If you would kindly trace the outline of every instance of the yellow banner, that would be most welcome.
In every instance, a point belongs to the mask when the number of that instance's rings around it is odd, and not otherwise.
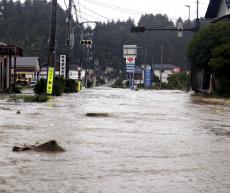
[[[47,94],[52,94],[53,86],[54,72],[54,67],[49,67],[48,74],[47,89]]]

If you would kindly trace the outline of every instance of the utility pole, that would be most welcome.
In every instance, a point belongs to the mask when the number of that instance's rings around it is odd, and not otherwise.
[[[52,6],[51,23],[50,27],[49,42],[49,49],[48,56],[47,73],[47,94],[52,94],[53,81],[54,75],[54,70],[55,60],[56,62],[54,55],[55,57],[55,48],[56,30],[56,16],[57,0],[52,0]]]
[[[198,32],[200,27],[199,16],[199,0],[197,0],[196,5],[197,3],[197,9],[196,13],[197,11],[196,24],[196,32]]]
[[[49,46],[48,63],[48,67],[54,67],[55,59],[54,60],[55,50],[55,46],[56,30],[56,12],[57,4],[57,0],[52,0],[52,8],[51,23],[50,27],[49,42]]]
[[[161,58],[160,71],[160,89],[162,89],[162,71],[163,57],[163,44],[161,47]]]
[[[69,72],[70,60],[71,44],[72,28],[72,0],[69,0],[69,3],[67,12],[67,16],[66,20],[67,24],[67,40],[66,45],[67,43],[66,48],[67,46],[66,53],[66,79],[69,79]]]

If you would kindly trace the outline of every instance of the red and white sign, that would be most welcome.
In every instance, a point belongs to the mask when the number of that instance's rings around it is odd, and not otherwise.
[[[130,58],[126,58],[126,64],[135,64],[135,58],[134,58],[128,57]]]

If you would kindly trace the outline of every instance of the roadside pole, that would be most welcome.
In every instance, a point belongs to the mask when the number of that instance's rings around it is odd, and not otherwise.
[[[160,71],[160,89],[162,89],[162,72],[163,58],[163,46],[161,46],[161,58]]]
[[[48,56],[47,73],[47,94],[48,94],[52,95],[53,91],[53,84],[55,72],[54,68],[55,64],[55,46],[56,28],[56,16],[57,0],[52,0],[52,9],[50,30],[49,39],[49,49]]]

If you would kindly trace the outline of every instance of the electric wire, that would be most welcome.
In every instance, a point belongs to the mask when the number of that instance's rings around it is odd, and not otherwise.
[[[92,10],[88,8],[81,3],[79,3],[82,7],[91,12],[98,16],[101,16],[99,17],[103,18],[107,20],[111,20],[110,19]]]
[[[95,5],[101,6],[107,8],[111,10],[118,11],[130,14],[137,15],[141,15],[145,13],[143,12],[141,12],[129,9],[116,6],[106,3],[101,2],[97,2],[92,0],[88,1],[90,0],[84,0],[90,3],[97,4]]]

